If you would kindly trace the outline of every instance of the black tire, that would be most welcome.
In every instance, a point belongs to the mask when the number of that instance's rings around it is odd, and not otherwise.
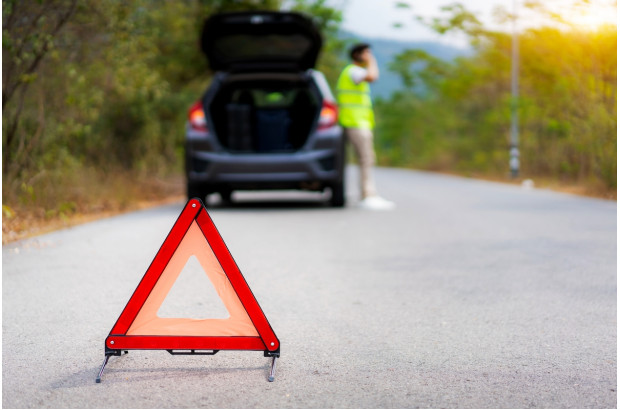
[[[232,203],[232,190],[228,189],[224,189],[219,191],[219,194],[224,204],[228,204]]]
[[[345,190],[343,181],[330,186],[331,192],[330,205],[333,207],[344,207],[346,203]]]
[[[346,146],[346,140],[343,133],[341,140],[340,151],[340,156],[339,160],[338,169],[340,173],[340,180],[330,186],[332,194],[331,193],[330,204],[333,207],[343,207],[346,205],[345,186],[344,180],[345,182]]]

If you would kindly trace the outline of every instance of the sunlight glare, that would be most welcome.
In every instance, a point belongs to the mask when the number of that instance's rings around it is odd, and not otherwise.
[[[579,2],[575,2],[573,7],[567,7],[562,17],[567,23],[577,28],[590,31],[597,31],[601,26],[608,25],[617,25],[617,7],[615,1],[598,1],[594,0],[588,1],[583,0]]]

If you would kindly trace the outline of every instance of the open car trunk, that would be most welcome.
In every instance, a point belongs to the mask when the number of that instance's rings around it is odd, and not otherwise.
[[[228,151],[250,153],[265,153],[292,152],[301,148],[305,143],[317,121],[322,101],[316,88],[307,76],[299,74],[281,74],[273,75],[263,74],[227,76],[212,95],[211,100],[206,102],[211,126],[221,145]]]
[[[280,71],[301,72],[314,67],[322,44],[321,36],[312,20],[306,16],[292,12],[254,11],[224,13],[213,15],[205,21],[201,39],[202,50],[208,58],[211,69],[215,71],[234,71],[259,72]]]

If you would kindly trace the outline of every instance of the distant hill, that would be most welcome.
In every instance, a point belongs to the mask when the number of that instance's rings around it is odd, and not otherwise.
[[[425,51],[431,55],[441,59],[449,61],[459,56],[463,56],[469,54],[470,50],[450,46],[435,42],[423,41],[410,41],[412,42],[385,39],[381,38],[371,38],[362,36],[346,31],[342,31],[339,37],[354,42],[365,42],[371,44],[373,52],[377,60],[380,71],[380,79],[371,86],[373,96],[379,96],[385,98],[389,97],[393,91],[397,90],[403,87],[402,83],[398,75],[388,70],[389,63],[393,60],[394,56],[407,49],[420,49]]]

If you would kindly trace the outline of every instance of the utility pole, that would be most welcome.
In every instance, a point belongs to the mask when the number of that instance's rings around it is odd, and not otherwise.
[[[509,164],[512,178],[517,178],[519,175],[520,162],[518,126],[518,108],[519,86],[518,82],[519,60],[519,48],[517,28],[517,0],[513,0],[512,31],[512,52],[511,75],[511,133],[510,160]]]

